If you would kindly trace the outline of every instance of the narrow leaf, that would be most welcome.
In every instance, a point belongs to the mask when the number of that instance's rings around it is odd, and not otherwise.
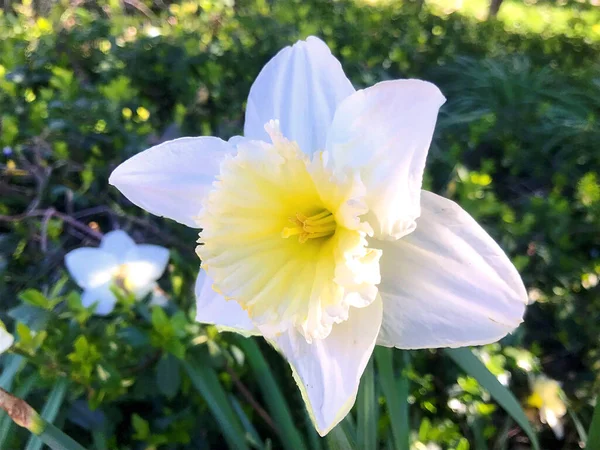
[[[312,450],[322,450],[323,446],[324,440],[318,435],[314,425],[306,408],[303,408],[304,416],[304,428],[306,435],[308,435],[307,443],[308,447]]]
[[[21,367],[24,362],[24,358],[19,355],[5,355],[5,362],[3,370],[0,376],[0,387],[6,390],[10,390],[12,385],[13,380],[15,376],[19,371]]]
[[[401,396],[394,378],[393,357],[393,348],[376,347],[375,352],[375,357],[379,374],[379,382],[386,401],[395,448],[397,450],[409,450],[409,434],[408,415],[407,388],[402,390],[404,397]]]
[[[305,450],[305,445],[294,423],[288,404],[271,372],[271,371],[255,340],[251,338],[243,338],[238,340],[240,347],[245,353],[251,368],[258,383],[270,413],[277,425],[283,447],[289,450]]]
[[[65,378],[60,378],[54,386],[49,396],[47,401],[42,410],[41,417],[49,423],[53,423],[62,405],[68,386],[68,380]],[[42,442],[37,436],[32,435],[29,440],[25,450],[40,450],[42,447]]]
[[[357,446],[356,437],[353,433],[350,415],[348,415],[342,422],[332,429],[326,437],[327,444],[330,450],[359,450],[364,448]]]
[[[373,359],[371,359],[368,364],[362,377],[357,397],[357,442],[360,448],[369,449],[373,449],[378,448],[377,441],[377,427],[379,412],[379,406],[376,391],[373,364]]]
[[[86,450],[86,449],[53,425],[52,423],[47,423],[46,427],[39,437],[42,441],[45,444],[52,450]]]
[[[476,379],[482,387],[486,389],[495,400],[513,419],[523,430],[527,434],[530,439],[534,449],[539,450],[539,445],[537,437],[530,424],[521,406],[512,393],[497,380],[497,379],[473,353],[469,348],[458,348],[454,349],[445,349],[446,354],[460,367],[469,375]]]
[[[223,433],[225,439],[232,449],[248,450],[242,427],[229,403],[225,392],[218,379],[217,375],[210,365],[210,361],[204,360],[207,358],[202,358],[202,360],[194,361],[188,360],[182,363],[192,383],[195,388],[205,400],[211,412],[217,421]]]
[[[591,449],[600,449],[600,396],[596,400],[596,404],[588,433],[588,438],[586,448]]]

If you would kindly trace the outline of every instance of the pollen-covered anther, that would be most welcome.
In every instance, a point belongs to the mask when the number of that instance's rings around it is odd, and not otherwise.
[[[295,217],[288,217],[288,221],[294,225],[291,227],[284,227],[281,233],[282,238],[288,238],[292,236],[298,236],[299,243],[305,243],[310,239],[316,239],[330,236],[335,233],[337,226],[335,218],[331,212],[325,209],[319,213],[308,217],[300,213],[296,213]]]

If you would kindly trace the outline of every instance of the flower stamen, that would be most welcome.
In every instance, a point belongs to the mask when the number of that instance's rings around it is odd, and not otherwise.
[[[300,213],[296,213],[295,217],[291,217],[287,220],[295,226],[289,227],[284,227],[281,233],[282,238],[288,238],[292,236],[298,236],[299,243],[304,243],[311,239],[326,237],[334,234],[336,230],[337,226],[335,218],[331,212],[325,209],[319,213],[308,217]]]

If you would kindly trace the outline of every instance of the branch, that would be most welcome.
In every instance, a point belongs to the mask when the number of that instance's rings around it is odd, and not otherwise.
[[[91,228],[87,225],[79,221],[68,215],[57,211],[53,208],[49,208],[44,210],[34,210],[18,215],[9,216],[5,215],[0,215],[0,222],[18,222],[25,219],[33,217],[42,217],[46,220],[53,216],[61,220],[76,229],[83,232],[96,239],[101,240],[104,234]]]

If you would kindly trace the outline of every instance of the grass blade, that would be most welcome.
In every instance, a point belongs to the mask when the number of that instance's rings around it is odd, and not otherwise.
[[[397,450],[409,450],[409,433],[407,393],[408,389],[403,390],[404,398],[399,391],[394,377],[393,360],[393,348],[375,347],[375,355],[381,388],[386,401],[395,448]]]
[[[52,450],[87,450],[52,424],[47,422],[45,429],[39,436],[42,442],[48,446]]]
[[[41,412],[41,417],[49,423],[53,423],[61,407],[67,391],[68,385],[68,380],[65,378],[60,378],[54,386],[48,398],[48,399]],[[41,450],[43,443],[37,436],[32,435],[29,440],[25,450]]]
[[[379,406],[377,398],[373,365],[373,359],[371,358],[362,377],[357,398],[357,442],[359,448],[368,449],[373,449],[378,448],[377,441],[377,428],[379,412]]]
[[[446,354],[460,367],[469,375],[476,379],[489,393],[523,430],[529,437],[533,446],[536,450],[540,449],[537,437],[519,403],[511,392],[499,382],[496,378],[472,352],[469,348],[457,348],[455,349],[445,349]]]
[[[410,355],[408,351],[404,350],[395,350],[396,355],[398,355],[399,365],[399,371],[400,375],[397,380],[397,386],[399,402],[400,416],[402,419],[400,422],[400,435],[403,436],[403,443],[409,447],[410,447],[410,425],[409,421],[410,417],[409,412],[409,404],[408,399],[410,392],[410,381],[406,373],[410,364]]]
[[[288,405],[274,378],[268,365],[258,345],[254,339],[250,338],[242,338],[238,340],[239,345],[246,355],[248,361],[261,390],[269,411],[277,426],[283,447],[289,450],[305,450],[306,448],[300,434],[295,425]]]
[[[205,400],[211,412],[217,421],[230,448],[238,450],[249,450],[244,434],[243,429],[228,401],[227,395],[219,381],[216,373],[212,368],[209,361],[188,361],[182,363],[193,385],[200,394]]]
[[[586,448],[591,449],[600,449],[600,397],[596,398],[596,403],[592,419],[588,433],[588,438]]]
[[[24,362],[24,358],[19,355],[6,355],[5,357],[8,362],[5,363],[2,373],[0,375],[0,387],[6,390],[10,390],[12,386],[12,382],[16,374],[18,373]]]

